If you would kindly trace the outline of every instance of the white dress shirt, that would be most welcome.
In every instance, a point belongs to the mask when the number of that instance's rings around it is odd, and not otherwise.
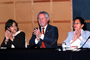
[[[37,43],[41,40],[37,40],[37,38],[35,38],[35,44],[39,44]],[[44,39],[44,35],[42,34],[40,38],[43,40]],[[45,33],[47,26],[47,25],[43,28],[45,28],[44,30],[44,34]],[[41,26],[41,32],[42,30],[43,26],[42,28]]]

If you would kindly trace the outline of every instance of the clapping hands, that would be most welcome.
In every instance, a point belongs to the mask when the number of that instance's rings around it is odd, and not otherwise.
[[[41,33],[39,28],[40,27],[36,28],[33,30],[33,34],[36,35],[37,39],[38,40],[39,40],[42,33]]]
[[[75,40],[81,36],[81,31],[80,30],[76,30],[73,37],[73,40]]]
[[[6,40],[4,41],[8,41],[9,39],[13,40],[13,37],[11,32],[7,30],[6,29],[5,34]]]

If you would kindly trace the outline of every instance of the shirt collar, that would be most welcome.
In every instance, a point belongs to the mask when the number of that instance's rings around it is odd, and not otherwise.
[[[46,29],[48,25],[48,23],[44,28]],[[42,26],[41,28],[43,28]]]

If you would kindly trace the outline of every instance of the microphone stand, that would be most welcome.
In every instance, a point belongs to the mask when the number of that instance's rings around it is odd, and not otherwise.
[[[82,48],[78,48],[82,50],[82,51],[87,50],[89,50],[89,48],[83,48],[83,47],[86,43],[88,40],[89,38],[90,40],[90,35],[85,42],[81,47]]]

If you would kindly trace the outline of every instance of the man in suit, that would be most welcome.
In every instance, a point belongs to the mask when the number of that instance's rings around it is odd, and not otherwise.
[[[58,32],[58,31],[57,27],[50,25],[49,24],[49,19],[50,21],[49,14],[47,12],[43,11],[42,11],[38,13],[37,18],[39,25],[39,27],[34,29],[33,32],[33,34],[29,42],[30,46],[35,46],[36,44],[37,48],[57,48]]]

